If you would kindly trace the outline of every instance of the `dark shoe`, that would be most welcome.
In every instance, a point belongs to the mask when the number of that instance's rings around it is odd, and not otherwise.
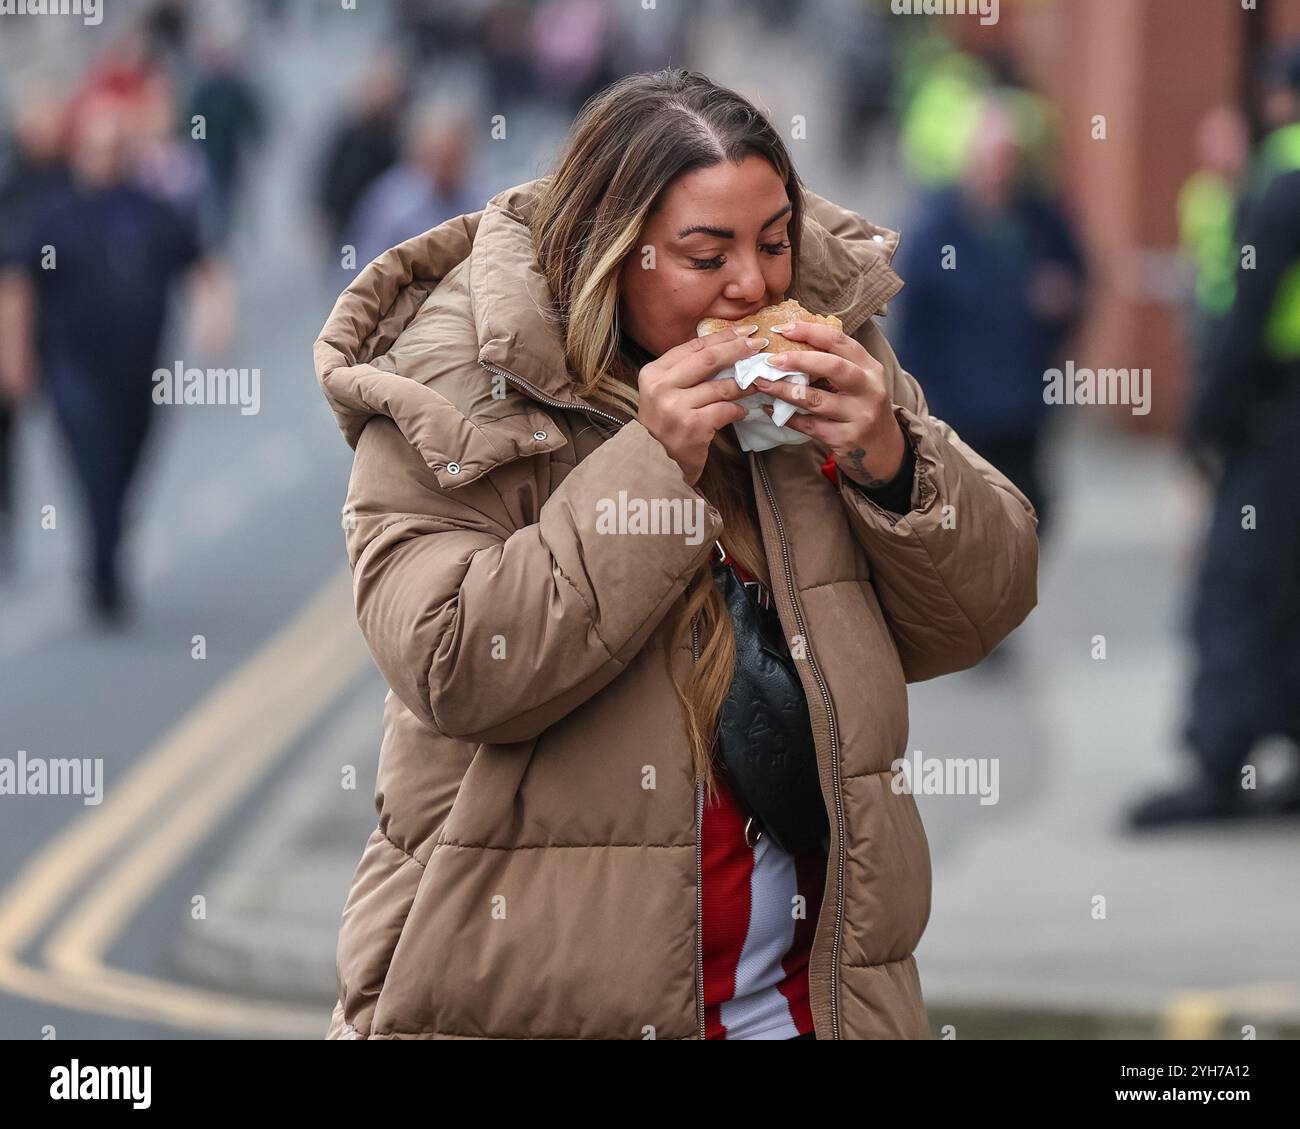
[[[1241,791],[1235,784],[1215,786],[1203,780],[1198,780],[1190,784],[1151,795],[1131,807],[1125,817],[1126,826],[1132,830],[1143,830],[1161,826],[1237,819],[1250,813]]]

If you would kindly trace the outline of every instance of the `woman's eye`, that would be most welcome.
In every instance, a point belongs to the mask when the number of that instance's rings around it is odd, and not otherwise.
[[[726,256],[720,255],[713,258],[705,259],[689,258],[692,269],[701,270],[713,270],[718,269],[726,263]],[[780,242],[771,244],[760,244],[758,248],[765,253],[774,257],[784,255],[791,245],[788,239]]]

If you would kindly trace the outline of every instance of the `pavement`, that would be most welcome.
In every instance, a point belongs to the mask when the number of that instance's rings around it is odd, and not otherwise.
[[[207,917],[189,921],[175,949],[175,964],[186,980],[287,1002],[333,1004],[335,942],[350,878],[376,820],[373,798],[377,762],[377,724],[387,687],[374,670],[350,691],[307,743],[306,754],[264,799],[262,813],[209,873]]]
[[[952,1024],[960,1037],[1024,1036],[1241,1038],[1248,1025],[1261,1037],[1300,1036],[1300,901],[1287,896],[1300,856],[1300,820],[1252,821],[1233,827],[1132,834],[1121,826],[1124,809],[1148,788],[1172,783],[1191,766],[1177,738],[1190,658],[1182,641],[1182,613],[1204,512],[1194,486],[1170,448],[1086,427],[1076,414],[1058,466],[1062,521],[1044,550],[1039,607],[1015,638],[1010,668],[987,676],[980,670],[911,688],[911,749],[935,756],[999,758],[999,803],[982,807],[974,796],[918,796],[934,854],[933,909],[917,958],[934,1028]],[[1260,749],[1261,775],[1277,778],[1277,749],[1268,761]],[[1105,636],[1105,659],[1096,658],[1095,636]]]

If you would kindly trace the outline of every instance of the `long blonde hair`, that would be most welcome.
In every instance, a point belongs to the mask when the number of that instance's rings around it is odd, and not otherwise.
[[[625,259],[637,251],[641,230],[664,190],[681,174],[756,154],[766,159],[784,182],[793,209],[788,230],[795,283],[803,216],[801,186],[783,141],[762,113],[747,100],[696,72],[671,67],[658,73],[629,75],[598,92],[582,108],[554,170],[545,180],[530,224],[539,263],[552,295],[570,369],[583,396],[611,402],[635,414],[637,407],[638,350],[621,332],[619,278]],[[713,749],[718,717],[733,678],[735,642],[728,610],[706,562],[688,584],[685,604],[674,630],[669,657],[690,635],[700,654],[688,680],[673,679],[684,709],[695,772],[704,777],[710,798],[714,797]],[[697,489],[719,512],[723,520],[722,545],[746,570],[770,586],[747,458],[726,428],[715,437]]]

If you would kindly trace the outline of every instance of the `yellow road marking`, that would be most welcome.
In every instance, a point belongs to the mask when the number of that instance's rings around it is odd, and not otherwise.
[[[0,989],[62,1005],[203,1030],[322,1037],[329,1016],[313,1009],[269,1004],[108,968],[104,956],[148,895],[192,853],[308,727],[366,667],[370,659],[353,620],[350,574],[343,568],[298,615],[141,758],[105,803],[83,816],[28,863],[0,902]],[[17,957],[72,891],[142,826],[152,830],[87,893],[43,949],[51,968],[25,967]]]
[[[1173,997],[1164,1009],[1161,1024],[1164,1038],[1178,1040],[1207,1040],[1216,1038],[1227,1011],[1217,993],[1209,992],[1183,992]]]
[[[1300,1007],[1300,985],[1289,982],[1261,982],[1221,989],[1180,992],[1171,998],[1162,1012],[1162,1026],[1166,1039],[1205,1039],[1240,1038],[1240,1031],[1224,1031],[1225,1024],[1234,1019],[1264,1024],[1277,1015],[1293,1015]]]

